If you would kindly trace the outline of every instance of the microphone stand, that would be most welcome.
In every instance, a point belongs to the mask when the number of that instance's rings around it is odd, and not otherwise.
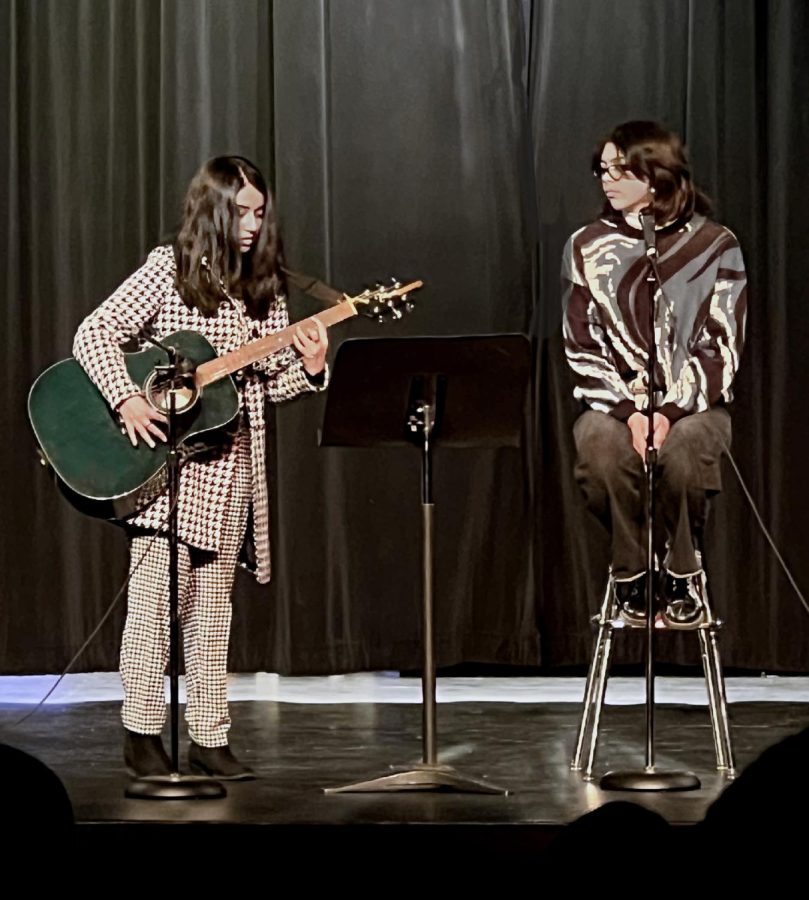
[[[193,369],[180,355],[175,347],[164,345],[149,336],[148,341],[167,353],[167,364],[154,367],[166,389],[166,402],[159,411],[166,413],[168,422],[166,467],[167,467],[169,567],[170,660],[169,665],[170,694],[171,774],[167,776],[136,777],[131,780],[125,791],[126,797],[138,799],[216,799],[226,796],[226,791],[222,784],[210,778],[179,774],[179,629],[178,560],[179,550],[177,504],[179,493],[180,468],[177,438],[177,421],[176,394],[183,381]]]
[[[657,451],[654,445],[654,420],[655,410],[654,389],[657,364],[656,307],[658,293],[664,294],[657,260],[658,256],[653,214],[646,212],[639,215],[650,266],[645,282],[649,285],[648,324],[647,393],[647,432],[645,458],[647,512],[646,619],[645,635],[646,736],[645,763],[643,770],[608,771],[600,780],[600,787],[605,790],[642,791],[680,791],[700,789],[699,779],[692,772],[660,770],[655,763],[654,733],[655,687],[654,654],[656,609],[654,536],[655,532],[655,483]]]

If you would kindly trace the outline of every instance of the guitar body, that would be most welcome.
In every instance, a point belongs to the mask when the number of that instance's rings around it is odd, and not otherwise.
[[[124,519],[136,513],[162,492],[165,482],[166,445],[159,441],[153,450],[140,439],[134,448],[102,395],[75,359],[66,359],[52,366],[40,375],[32,387],[28,399],[29,417],[43,455],[58,477],[64,494],[83,512],[111,519]],[[238,392],[232,379],[228,376],[209,384],[201,390],[198,401],[177,416],[178,444],[183,452],[216,445],[222,438],[222,431],[235,422],[238,412]],[[164,337],[163,342],[174,346],[183,358],[197,365],[216,358],[216,351],[204,337],[193,331],[179,331]],[[149,348],[136,353],[125,354],[126,367],[133,381],[141,388],[156,366],[165,364],[165,353],[157,348]]]
[[[165,490],[167,446],[159,441],[153,450],[140,439],[134,448],[119,421],[87,374],[74,358],[52,365],[33,383],[28,400],[28,414],[45,462],[52,468],[62,493],[83,513],[118,521],[129,519]],[[316,320],[327,328],[359,312],[380,322],[389,316],[399,318],[413,307],[407,293],[423,286],[420,280],[403,285],[395,281],[389,289],[366,290],[359,295],[336,304],[310,318],[253,341],[220,357],[208,341],[195,331],[178,331],[164,337],[161,343],[173,345],[183,359],[193,362],[196,373],[187,377],[195,403],[178,404],[177,426],[179,451],[183,458],[213,448],[227,438],[227,431],[237,424],[239,396],[230,374],[293,344],[297,327]],[[156,347],[125,355],[125,365],[134,383],[149,397],[156,366],[165,364],[165,352]],[[160,408],[159,396],[155,396],[155,405]]]

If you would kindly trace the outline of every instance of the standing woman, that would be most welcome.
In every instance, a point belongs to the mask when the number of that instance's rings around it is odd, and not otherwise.
[[[180,330],[197,330],[222,354],[289,325],[281,244],[272,196],[260,172],[246,158],[230,156],[210,159],[193,178],[186,194],[183,224],[175,244],[156,247],[143,265],[79,326],[73,353],[115,412],[133,445],[165,440],[165,417],[150,406],[127,372],[120,344],[145,330],[159,337]],[[240,403],[239,427],[233,437],[205,456],[184,462],[178,504],[180,617],[183,630],[187,696],[186,717],[190,738],[189,764],[192,771],[233,780],[255,777],[228,748],[229,717],[226,690],[227,661],[231,616],[231,591],[237,562],[245,539],[253,546],[257,581],[270,580],[269,521],[265,461],[264,398],[276,403],[326,387],[327,333],[319,321],[316,328],[298,329],[293,345],[242,371],[236,379]],[[168,504],[165,492],[128,522],[130,533],[130,584],[120,663],[125,696],[122,713],[125,763],[135,776],[169,775],[172,766],[160,737],[166,716],[164,677],[168,654]]]
[[[611,532],[613,575],[622,616],[637,625],[646,619],[646,516],[644,462],[647,431],[647,362],[651,340],[656,346],[654,445],[659,450],[656,473],[658,535],[654,535],[661,571],[664,624],[677,628],[694,628],[702,622],[701,569],[695,541],[705,521],[708,496],[721,490],[720,457],[732,434],[728,410],[742,347],[746,309],[746,280],[740,244],[727,228],[709,219],[710,201],[694,186],[680,137],[655,122],[635,121],[618,126],[597,148],[591,164],[606,198],[601,218],[574,233],[565,247],[562,276],[565,307],[564,345],[575,383],[574,394],[585,406],[573,429],[578,457],[575,472],[589,508]],[[659,268],[665,297],[657,296],[655,335],[649,334],[649,263],[639,215],[643,211],[654,216]]]

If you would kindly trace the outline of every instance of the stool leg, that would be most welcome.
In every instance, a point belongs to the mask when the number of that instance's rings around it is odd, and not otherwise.
[[[596,672],[602,649],[602,626],[597,633],[590,665],[588,671],[582,708],[581,718],[573,757],[570,768],[574,771],[580,771],[582,767],[583,746],[590,724]]]
[[[722,624],[715,617],[709,601],[707,579],[703,570],[701,578],[701,591],[706,610],[707,620],[706,624],[698,629],[711,718],[712,729],[718,769],[730,777],[735,777],[735,764],[730,729],[725,686],[718,645],[718,630]],[[701,566],[701,553],[698,557]]]
[[[731,739],[725,687],[718,647],[716,627],[700,628],[699,633],[711,718],[718,770],[726,772],[730,776],[735,776],[735,765]]]
[[[607,625],[601,624],[598,629],[591,662],[588,672],[583,703],[581,718],[573,760],[570,768],[575,771],[580,771],[582,767],[582,760],[584,743],[592,724],[596,687],[601,671],[601,662],[604,651],[605,641],[607,634]]]
[[[579,772],[582,768],[583,747],[589,730],[592,724],[596,686],[601,670],[601,664],[608,624],[611,629],[610,619],[612,592],[612,579],[608,583],[601,609],[597,619],[599,625],[596,637],[591,661],[588,671],[583,701],[582,712],[575,750],[571,764],[571,770]]]
[[[585,771],[585,779],[591,780],[593,771],[599,733],[600,720],[605,698],[613,640],[613,626],[611,620],[601,625],[599,632],[599,639],[603,644],[594,693],[596,694],[593,722],[590,740],[590,746],[587,765]]]
[[[709,661],[713,668],[713,680],[716,697],[718,713],[718,722],[720,741],[723,747],[726,774],[732,777],[735,776],[735,763],[732,745],[729,720],[725,685],[719,652],[716,628],[710,628],[707,637],[707,642],[709,650]]]
[[[727,766],[719,719],[720,717],[712,649],[708,629],[701,627],[698,631],[702,662],[709,704],[712,732],[716,758],[717,769],[725,770]]]

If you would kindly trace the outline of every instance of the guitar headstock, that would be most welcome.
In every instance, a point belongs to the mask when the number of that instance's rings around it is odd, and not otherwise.
[[[348,299],[353,304],[358,314],[383,322],[388,318],[400,319],[414,309],[414,304],[408,295],[423,286],[423,282],[418,280],[403,284],[393,277],[388,284],[378,283],[373,289],[369,288],[360,294]]]

